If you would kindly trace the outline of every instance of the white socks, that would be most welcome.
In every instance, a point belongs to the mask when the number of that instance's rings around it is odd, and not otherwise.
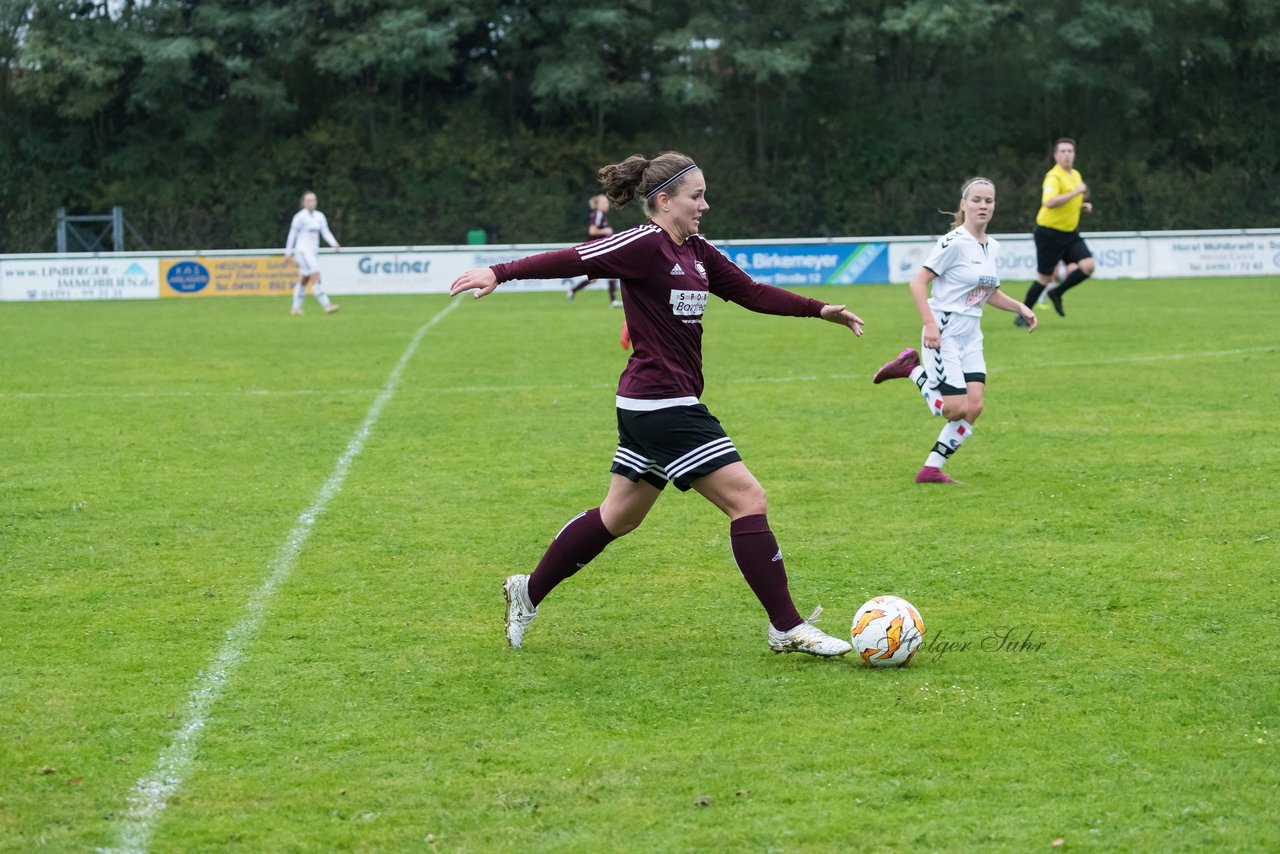
[[[973,426],[964,420],[948,421],[943,428],[933,449],[926,460],[925,467],[941,468],[955,451],[969,438],[973,431]]]
[[[294,286],[293,309],[298,311],[302,308],[306,291],[306,287],[304,283],[299,283]],[[319,302],[322,307],[327,308],[330,304],[330,300],[324,292],[319,280],[312,282],[312,292]]]
[[[911,371],[910,378],[918,387],[931,413],[931,414],[941,416],[944,402],[943,397],[937,389],[928,388],[926,372],[924,366],[917,366]]]

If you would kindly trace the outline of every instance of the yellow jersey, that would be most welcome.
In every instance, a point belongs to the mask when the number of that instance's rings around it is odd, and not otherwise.
[[[1056,164],[1045,176],[1042,187],[1042,205],[1036,218],[1036,224],[1064,232],[1072,232],[1078,229],[1081,210],[1084,199],[1082,194],[1073,197],[1065,203],[1055,208],[1050,208],[1045,205],[1048,199],[1070,191],[1083,182],[1080,173],[1074,169],[1067,171]]]

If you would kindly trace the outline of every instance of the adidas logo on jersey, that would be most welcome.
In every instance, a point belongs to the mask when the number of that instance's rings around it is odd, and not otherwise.
[[[686,275],[678,262],[672,268],[669,275],[676,276],[681,276]]]

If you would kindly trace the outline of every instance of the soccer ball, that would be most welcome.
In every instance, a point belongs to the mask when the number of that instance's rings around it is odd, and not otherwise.
[[[874,597],[861,606],[854,616],[851,632],[853,645],[864,662],[872,667],[902,667],[909,663],[921,645],[925,629],[923,621],[917,609],[904,599],[890,595]]]

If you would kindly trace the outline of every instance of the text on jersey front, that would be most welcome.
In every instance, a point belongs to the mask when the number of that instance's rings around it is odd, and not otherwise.
[[[672,289],[670,293],[670,302],[674,315],[687,317],[700,316],[705,313],[708,300],[708,292],[706,291]]]

